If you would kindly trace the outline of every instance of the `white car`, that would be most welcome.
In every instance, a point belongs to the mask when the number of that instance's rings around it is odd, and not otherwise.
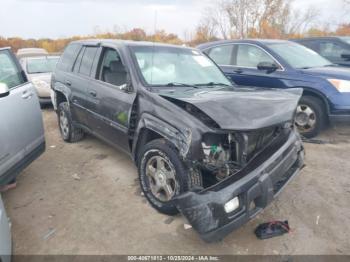
[[[36,89],[39,99],[40,105],[51,104],[50,92],[51,88],[50,89],[51,76],[52,72],[55,68],[60,56],[51,56],[43,49],[35,49],[29,48],[27,49],[21,49],[17,51],[17,56],[23,69],[27,76],[28,80],[32,82]]]
[[[45,49],[41,48],[23,48],[18,50],[16,54],[17,58],[20,59],[27,57],[44,56],[50,55],[49,54]]]

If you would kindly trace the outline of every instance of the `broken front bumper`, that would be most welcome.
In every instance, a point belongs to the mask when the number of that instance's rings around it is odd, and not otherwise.
[[[231,177],[212,187],[200,192],[188,192],[179,196],[175,201],[178,208],[197,232],[200,234],[201,238],[207,242],[215,242],[221,240],[232,231],[247,222],[254,217],[266,207],[283,189],[292,178],[299,173],[304,164],[304,150],[299,136],[296,131],[292,131],[287,139],[282,146],[271,146],[265,149],[261,154],[238,173]],[[227,202],[235,198],[236,196],[239,200],[239,207],[230,213],[226,212],[224,207]]]

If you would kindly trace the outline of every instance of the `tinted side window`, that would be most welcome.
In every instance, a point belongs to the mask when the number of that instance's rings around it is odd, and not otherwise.
[[[75,44],[70,44],[65,50],[58,64],[57,63],[57,68],[62,70],[65,71],[72,71],[72,68],[79,50],[80,46],[81,45]]]
[[[244,67],[246,67],[257,68],[258,64],[262,62],[264,62],[275,63],[275,62],[266,52],[259,48],[255,46],[251,45],[244,45],[242,44],[238,46],[237,55],[237,66]]]
[[[119,86],[126,84],[127,80],[127,74],[124,66],[121,60],[119,53],[114,49],[106,48],[105,50],[104,48],[102,59],[100,63],[99,79],[104,82],[114,85]]]
[[[79,73],[88,76],[90,76],[91,71],[92,67],[95,57],[98,47],[86,47],[81,62],[80,66]]]
[[[84,54],[85,49],[83,46],[79,52],[79,54],[75,62],[73,69],[73,70],[76,74],[79,70],[83,54]]]
[[[209,50],[208,54],[212,60],[213,59],[218,65],[231,65],[232,63],[231,59],[234,46],[232,45],[224,45],[226,46],[221,46],[215,47]]]
[[[8,50],[4,50],[6,51],[0,51],[0,83],[4,83],[5,84],[10,88],[12,88],[22,84],[25,82],[21,73],[21,70],[17,65],[13,59],[13,58]]]
[[[319,51],[322,56],[328,57],[332,57],[341,58],[341,55],[349,52],[350,51],[340,46],[339,44],[331,42],[321,42]]]

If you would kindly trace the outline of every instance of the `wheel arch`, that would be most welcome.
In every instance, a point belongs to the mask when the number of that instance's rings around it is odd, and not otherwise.
[[[304,91],[303,92],[303,96],[312,96],[318,98],[322,102],[327,114],[327,119],[330,114],[330,107],[329,102],[326,96],[320,92],[314,89],[307,87],[302,87]]]
[[[54,109],[57,110],[59,104],[63,102],[68,102],[70,105],[69,96],[71,92],[70,89],[65,86],[58,83],[53,87],[54,96],[52,100],[53,100]]]
[[[55,90],[55,103],[57,108],[59,104],[63,102],[68,102],[68,100],[66,96],[63,92]]]
[[[138,153],[142,147],[150,142],[155,140],[157,139],[161,139],[161,138],[165,139],[165,137],[158,133],[153,130],[146,127],[143,127],[139,132],[137,142],[133,151],[133,156],[136,164],[138,164],[139,157]]]
[[[185,158],[189,150],[190,144],[191,143],[190,139],[186,139],[184,135],[178,130],[169,124],[162,120],[151,115],[147,115],[142,118],[139,122],[137,130],[135,134],[135,139],[133,140],[132,153],[133,159],[137,165],[138,159],[138,153],[143,146],[148,143],[154,140],[162,138],[173,144],[175,148],[179,151],[180,157]]]

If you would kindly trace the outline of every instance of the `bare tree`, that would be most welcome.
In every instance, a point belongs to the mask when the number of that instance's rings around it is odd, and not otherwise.
[[[346,20],[347,23],[349,20],[348,12],[350,11],[350,0],[342,0],[343,4],[343,14],[341,15],[341,19],[342,21]]]
[[[214,32],[224,39],[228,39],[230,36],[231,27],[229,19],[229,17],[226,13],[224,6],[226,0],[219,0],[221,1],[214,4],[213,4],[205,9],[202,20],[201,20],[200,24],[205,24],[210,27],[213,28]]]
[[[319,10],[314,8],[309,7],[311,8],[306,9],[304,13],[297,11],[299,10],[294,10],[290,15],[288,23],[286,24],[285,31],[286,35],[293,35],[302,34],[306,32],[312,25],[317,19],[319,16]]]
[[[287,35],[297,33],[306,30],[318,14],[314,9],[310,9],[304,12],[293,10],[292,5],[292,1],[284,0],[221,0],[205,10],[203,20],[207,21],[218,35],[224,39],[233,38],[262,37],[287,37]]]

